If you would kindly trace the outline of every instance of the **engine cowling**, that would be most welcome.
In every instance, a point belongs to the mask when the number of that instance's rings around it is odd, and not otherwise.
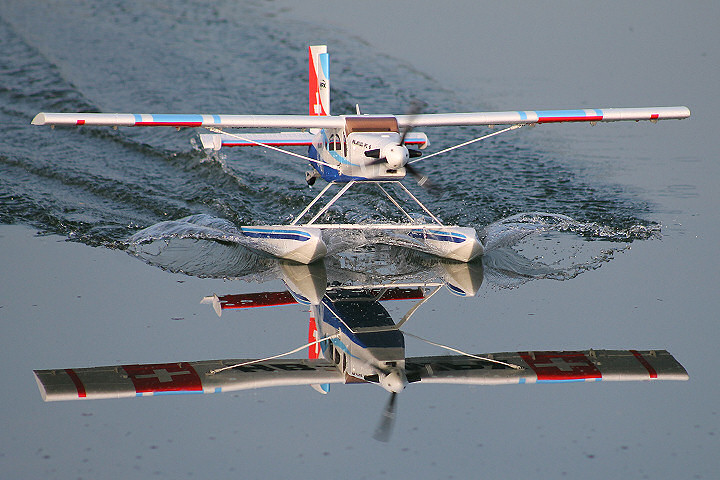
[[[382,157],[384,157],[389,167],[396,170],[402,168],[407,162],[410,156],[406,146],[397,144],[388,144],[382,150]]]

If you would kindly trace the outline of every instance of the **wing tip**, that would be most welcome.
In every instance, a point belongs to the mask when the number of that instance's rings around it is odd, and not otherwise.
[[[43,383],[39,376],[40,371],[36,370],[32,370],[39,390],[43,401],[46,402],[48,401],[47,391],[44,384]]]
[[[46,117],[44,112],[40,112],[35,116],[31,122],[31,125],[45,125],[46,123]]]

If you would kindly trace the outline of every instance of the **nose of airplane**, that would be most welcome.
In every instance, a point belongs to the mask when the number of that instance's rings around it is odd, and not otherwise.
[[[388,166],[393,169],[398,169],[403,167],[407,162],[409,158],[409,153],[407,148],[403,145],[396,144],[392,144],[385,147],[383,152],[387,162]]]
[[[388,373],[382,377],[380,383],[383,388],[392,393],[398,393],[404,389],[408,382],[407,378],[404,372],[401,369],[395,368]]]

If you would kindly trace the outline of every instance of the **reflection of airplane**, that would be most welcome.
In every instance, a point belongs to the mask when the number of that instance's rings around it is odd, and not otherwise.
[[[301,303],[310,305],[311,311],[309,343],[291,352],[262,359],[237,359],[48,370],[35,370],[35,376],[45,401],[198,393],[216,393],[284,385],[308,385],[325,394],[331,383],[375,383],[392,394],[375,437],[384,441],[388,438],[394,416],[396,395],[409,384],[435,383],[484,385],[627,380],[686,380],[688,376],[684,368],[665,350],[609,350],[513,352],[474,355],[437,344],[432,344],[453,351],[458,355],[406,357],[404,334],[400,329],[418,307],[431,297],[444,283],[375,286],[371,287],[328,286],[324,269],[319,266],[289,265],[284,268],[284,280],[290,291],[206,297],[219,314],[224,309],[282,305]],[[419,300],[396,325],[381,303],[390,300]],[[309,359],[285,359],[281,358],[301,350],[309,346]],[[477,279],[465,285],[479,285]],[[467,272],[466,280],[472,277],[472,272]],[[462,289],[457,283],[452,289]]]
[[[525,126],[566,122],[652,121],[688,118],[691,112],[687,107],[657,107],[454,113],[422,114],[418,105],[407,115],[363,115],[358,107],[355,115],[330,115],[329,55],[326,46],[311,46],[309,50],[309,115],[136,114],[96,113],[39,113],[32,121],[33,125],[98,126],[132,126],[203,127],[217,134],[200,135],[203,147],[216,150],[229,146],[260,146],[301,158],[313,168],[305,177],[311,186],[318,177],[328,181],[327,185],[289,225],[247,226],[240,228],[241,234],[255,243],[255,247],[280,258],[310,263],[326,255],[327,249],[322,233],[330,229],[389,230],[403,235],[411,248],[452,260],[469,261],[483,253],[484,248],[473,228],[444,225],[399,181],[409,173],[421,186],[430,187],[429,180],[414,167],[416,162]],[[406,220],[406,223],[358,224],[320,224],[315,222],[356,182],[374,183]],[[504,125],[508,127],[424,156],[415,147],[423,149],[429,144],[426,134],[411,131],[414,127],[467,126],[489,126]],[[233,134],[220,128],[286,128],[304,130],[296,132]],[[343,185],[337,194],[312,216],[310,211],[330,188],[337,185]],[[279,149],[285,146],[304,146],[308,148],[307,156]],[[426,220],[419,219],[399,203],[402,198],[419,211]],[[450,172],[458,169],[450,163]],[[300,223],[305,217],[312,217],[304,223]]]

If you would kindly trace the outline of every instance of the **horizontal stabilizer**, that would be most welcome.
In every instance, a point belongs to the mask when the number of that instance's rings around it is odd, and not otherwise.
[[[422,149],[424,149],[429,145],[429,141],[427,135],[422,132],[408,132],[405,136],[403,144],[408,145],[412,145],[417,146]]]
[[[276,386],[344,383],[344,376],[333,364],[324,360],[276,360],[259,362],[248,365],[235,367],[215,373],[210,371],[233,365],[250,362],[250,360],[229,360],[194,361],[162,364],[130,365],[33,371],[44,401],[133,397],[156,395],[217,393]]]
[[[548,383],[599,381],[688,380],[688,373],[666,350],[639,351],[635,350],[591,350],[581,351],[510,352],[479,355],[501,363],[464,356],[427,357],[407,358],[406,363],[407,376],[417,378],[423,383],[494,385],[501,384]]]
[[[237,294],[231,294],[219,296],[215,295],[203,298],[202,303],[213,304],[214,308],[221,310],[264,307],[282,306],[309,302],[301,296],[298,302],[298,294],[290,291],[280,292],[256,292]],[[373,298],[377,301],[423,299],[425,294],[421,287],[408,288],[389,287],[380,289],[372,289],[365,292],[366,297]],[[331,288],[334,293],[333,297],[353,296],[353,289]]]
[[[272,134],[245,134],[241,135],[225,134],[200,134],[201,143],[205,149],[218,150],[223,147],[259,146],[258,144],[280,147],[285,146],[308,146],[312,145],[313,135],[306,132],[281,132]]]
[[[293,295],[287,290],[282,292],[270,292],[235,294],[225,295],[217,297],[220,303],[220,308],[223,310],[227,309],[248,308],[265,307],[289,305],[298,303]],[[211,301],[206,302],[203,298],[204,303],[210,303],[215,297],[205,297]]]

